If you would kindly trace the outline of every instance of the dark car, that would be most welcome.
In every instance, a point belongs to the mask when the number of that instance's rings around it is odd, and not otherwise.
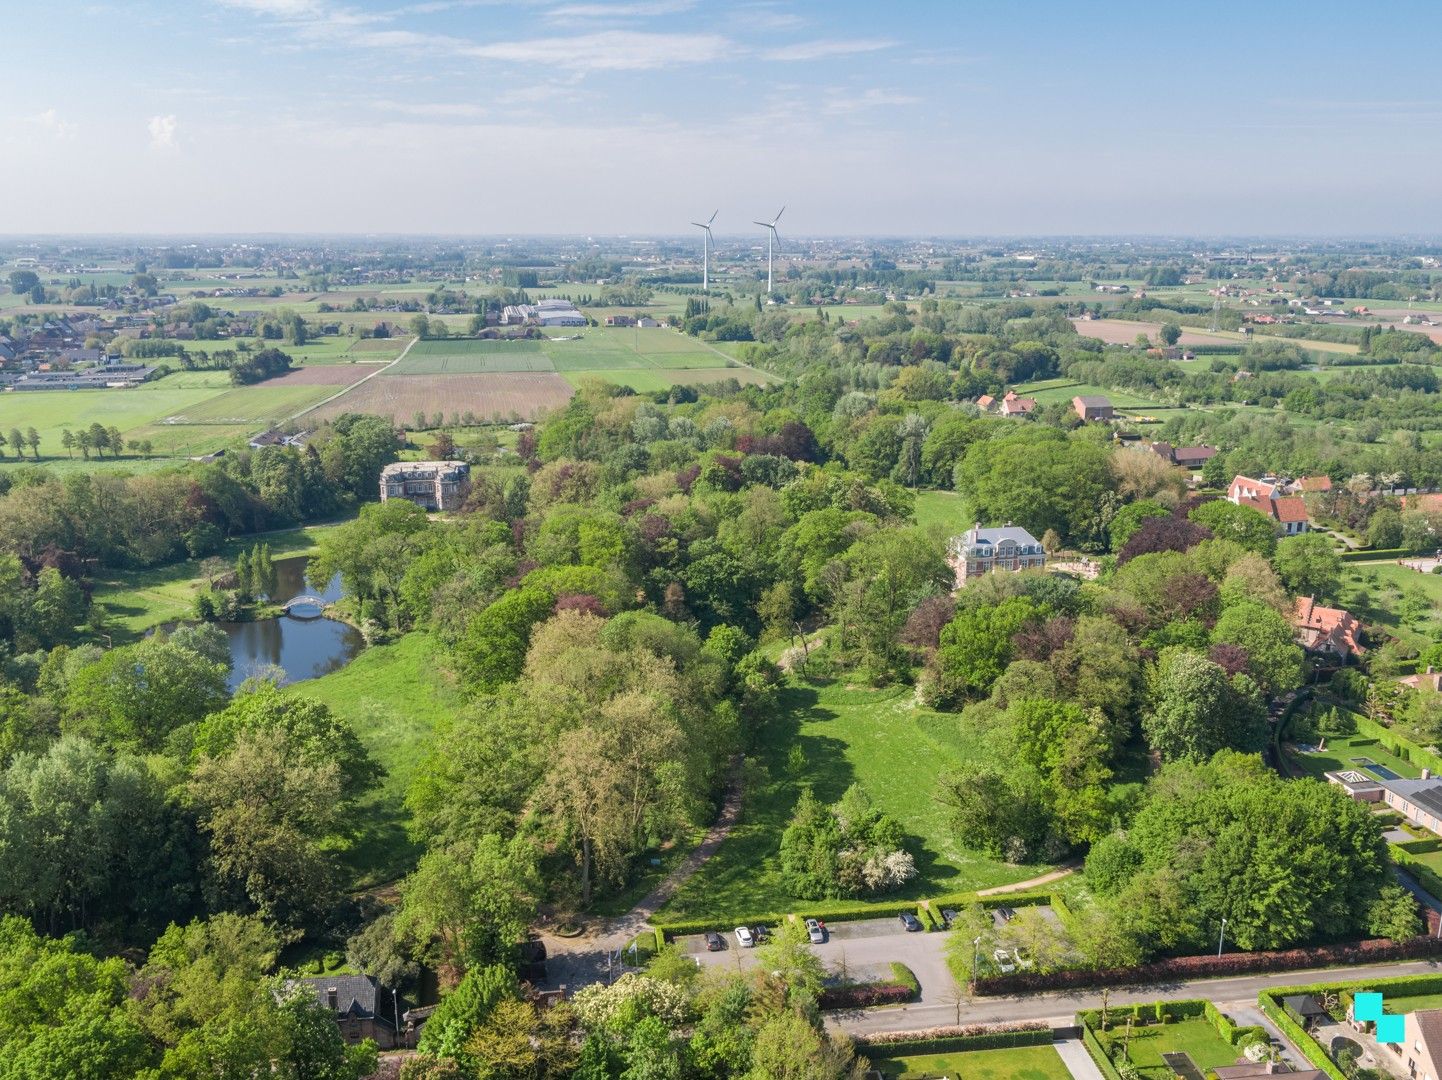
[[[718,932],[706,932],[705,938],[706,946],[708,951],[722,951],[724,948],[724,940]]]
[[[769,931],[765,926],[759,925],[751,926],[751,931],[754,938],[758,943],[767,939],[770,935]]]
[[[909,912],[902,912],[899,917],[901,923],[906,931],[910,932],[921,931],[923,928],[922,924],[918,918]]]
[[[953,909],[945,908],[941,910],[941,916],[944,928],[950,929],[955,922],[959,919],[959,913]]]

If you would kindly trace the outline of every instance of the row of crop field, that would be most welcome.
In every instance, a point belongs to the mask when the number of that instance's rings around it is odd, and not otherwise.
[[[572,372],[668,369],[675,370],[723,368],[729,359],[693,337],[663,328],[589,328],[570,334],[551,331],[552,336],[517,340],[457,338],[419,341],[387,373],[394,375],[466,374],[500,372]]]

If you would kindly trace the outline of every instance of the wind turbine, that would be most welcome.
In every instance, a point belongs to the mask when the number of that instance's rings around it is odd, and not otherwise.
[[[776,227],[785,209],[784,205],[770,222],[754,221],[754,223],[768,230],[768,283],[767,294],[769,299],[773,292],[773,246],[779,246],[779,238]]]
[[[709,293],[709,253],[713,244],[711,225],[719,212],[717,209],[705,223],[692,221],[692,225],[704,230],[703,245],[703,292]]]

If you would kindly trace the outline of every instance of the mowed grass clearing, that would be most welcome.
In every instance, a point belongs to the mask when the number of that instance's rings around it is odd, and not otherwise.
[[[95,581],[93,602],[105,610],[116,645],[135,640],[158,624],[192,618],[194,597],[206,583],[201,574],[200,560],[188,560],[143,570],[109,571]],[[229,563],[258,543],[267,543],[276,558],[307,555],[314,551],[328,525],[314,525],[239,537],[226,542],[218,556]]]
[[[339,392],[340,387],[321,385],[272,386],[261,384],[226,391],[166,420],[171,425],[245,425],[274,423]]]
[[[1071,1080],[1071,1074],[1053,1045],[1034,1046],[883,1058],[885,1046],[862,1052],[887,1080],[908,1080],[940,1076],[956,1077],[960,1080]]]
[[[379,788],[362,801],[355,818],[363,823],[357,842],[346,852],[345,861],[356,876],[354,887],[363,888],[392,882],[412,869],[421,849],[408,838],[405,794],[438,724],[459,711],[465,699],[442,671],[440,646],[425,632],[412,632],[390,645],[372,646],[339,671],[294,685],[295,694],[320,701],[351,724],[374,759],[386,770]]]
[[[756,915],[803,910],[808,901],[792,895],[783,883],[779,860],[779,841],[805,783],[823,803],[835,803],[852,783],[860,783],[878,808],[896,818],[905,832],[919,873],[904,889],[876,900],[879,910],[895,909],[897,901],[1017,882],[1044,872],[1047,866],[1010,865],[963,847],[947,822],[945,810],[935,799],[938,779],[945,770],[992,755],[987,732],[952,715],[916,707],[910,688],[874,689],[837,683],[810,685],[794,679],[782,692],[777,712],[760,735],[755,759],[764,767],[765,776],[746,792],[740,821],[712,859],[706,862],[662,911],[658,919],[715,917],[721,924]],[[804,766],[793,773],[788,755],[797,746],[804,757]]]

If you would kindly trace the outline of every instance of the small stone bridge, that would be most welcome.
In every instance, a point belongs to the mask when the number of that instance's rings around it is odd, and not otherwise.
[[[312,618],[319,617],[327,605],[327,601],[316,595],[304,594],[293,598],[280,605],[286,614],[299,618]],[[296,608],[315,608],[315,615],[302,614],[295,611]]]

